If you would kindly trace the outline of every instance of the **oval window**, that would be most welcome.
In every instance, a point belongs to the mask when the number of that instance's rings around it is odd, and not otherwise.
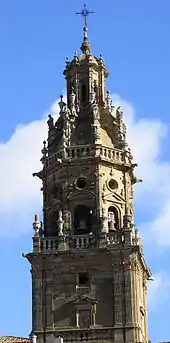
[[[118,184],[116,180],[112,179],[110,179],[108,183],[109,188],[112,190],[117,189],[118,188]]]
[[[76,187],[79,189],[84,189],[86,187],[87,183],[86,178],[85,177],[81,177],[77,179],[76,183]]]

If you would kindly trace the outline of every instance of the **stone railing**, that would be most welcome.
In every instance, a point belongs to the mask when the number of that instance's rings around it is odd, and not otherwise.
[[[41,251],[46,251],[57,250],[58,248],[58,237],[52,238],[48,238],[44,237],[46,238],[41,238]]]
[[[83,249],[85,250],[91,248],[98,247],[100,239],[98,238],[93,234],[88,234],[84,235],[66,235],[54,237],[34,237],[33,242],[33,247],[34,251],[41,252],[39,251],[48,252],[60,250],[79,250]],[[124,239],[124,235],[120,232],[116,231],[113,231],[106,234],[104,239],[105,241],[104,245],[108,247],[112,247],[120,243],[126,243]]]
[[[57,250],[59,247],[60,243],[64,243],[65,250],[66,249],[87,249],[91,247],[95,247],[96,245],[96,240],[94,235],[72,235],[72,236],[52,237],[39,237],[40,241],[40,244],[37,246],[40,246],[40,250],[46,252],[53,250]]]
[[[121,236],[120,233],[117,232],[117,231],[113,231],[107,234],[107,245],[114,245],[118,244],[121,240]]]
[[[87,249],[96,245],[96,240],[94,236],[95,235],[74,235],[70,237],[69,247],[75,249]]]
[[[46,167],[52,166],[53,165],[57,162],[67,160],[85,159],[91,157],[99,157],[105,160],[108,160],[116,163],[123,164],[130,164],[131,162],[131,155],[129,151],[122,151],[118,149],[114,148],[109,148],[105,146],[99,145],[83,145],[81,146],[74,146],[65,148],[65,150],[61,150],[60,152],[57,152],[50,156],[46,158]]]

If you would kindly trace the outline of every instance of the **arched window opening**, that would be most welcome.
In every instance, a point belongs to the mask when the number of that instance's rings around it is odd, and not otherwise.
[[[87,207],[83,205],[80,205],[76,207],[74,214],[74,222],[75,234],[81,234],[79,235],[87,234],[91,233],[92,215],[90,208]]]
[[[119,227],[119,220],[118,213],[117,209],[113,206],[110,206],[108,210],[108,226],[109,232],[114,231],[116,231]]]
[[[84,85],[82,85],[81,92],[81,100],[83,104],[86,103],[86,86]]]

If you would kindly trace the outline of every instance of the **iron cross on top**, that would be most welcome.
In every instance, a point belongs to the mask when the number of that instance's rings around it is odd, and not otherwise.
[[[87,27],[87,16],[90,14],[96,13],[92,11],[90,11],[86,8],[86,4],[84,4],[84,7],[82,11],[80,12],[76,12],[76,14],[82,15],[84,18],[84,26]]]

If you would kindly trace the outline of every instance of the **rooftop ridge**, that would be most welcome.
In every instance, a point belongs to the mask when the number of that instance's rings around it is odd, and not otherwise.
[[[24,343],[29,342],[29,338],[22,337],[10,336],[0,336],[0,343],[5,343],[3,342],[7,343],[10,342],[10,343],[12,342],[17,343],[17,342],[21,343],[22,342]]]

